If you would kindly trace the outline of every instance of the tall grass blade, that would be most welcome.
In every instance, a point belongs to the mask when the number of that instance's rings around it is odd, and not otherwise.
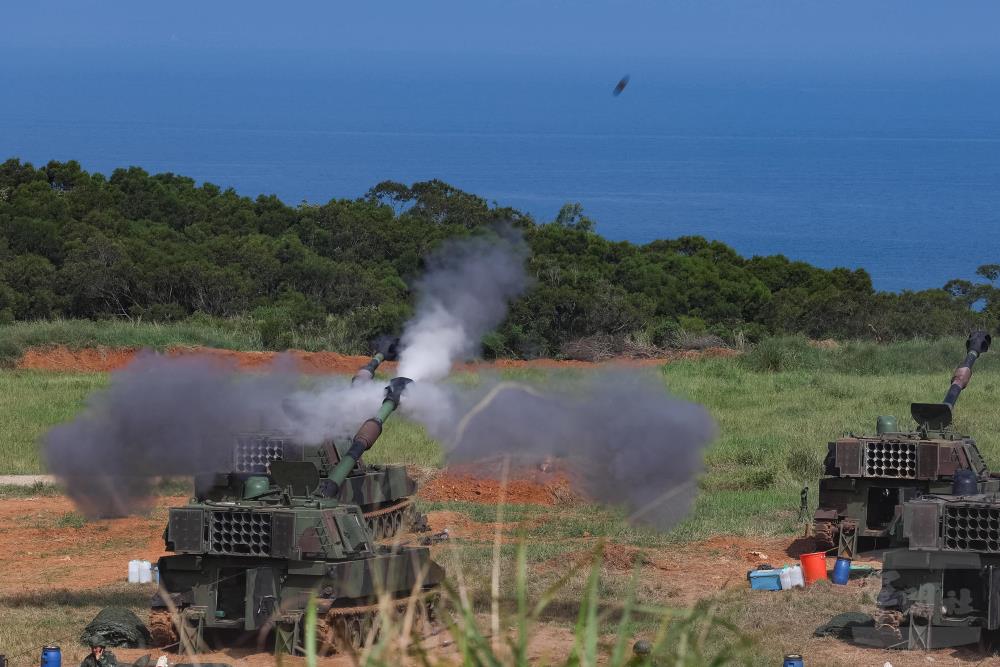
[[[598,623],[599,589],[603,547],[604,541],[600,540],[598,548],[592,556],[591,570],[586,587],[574,633],[575,642],[574,651],[576,658],[572,664],[578,664],[582,667],[592,667],[596,666],[599,629]]]
[[[504,456],[497,507],[496,524],[494,536],[491,578],[491,640],[494,653],[498,652],[502,644],[502,640],[500,628],[500,569],[502,534],[510,461],[509,456]]]
[[[307,604],[305,616],[304,638],[305,650],[305,661],[307,667],[316,667],[317,659],[317,645],[316,641],[317,625],[317,601],[314,591],[310,596]]]
[[[635,592],[639,573],[639,569],[635,568],[630,582],[625,601],[622,607],[621,617],[617,626],[616,639],[609,662],[610,665],[615,666],[624,663],[626,659],[625,656],[629,626],[635,600]]]

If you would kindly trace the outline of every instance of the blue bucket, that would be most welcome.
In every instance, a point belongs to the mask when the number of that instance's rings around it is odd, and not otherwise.
[[[847,558],[839,557],[836,562],[831,578],[833,584],[843,585],[847,585],[850,576],[851,560]]]
[[[791,654],[784,657],[783,667],[804,667],[804,662],[802,656],[798,654]]]
[[[61,667],[61,652],[60,647],[53,645],[47,645],[42,648],[41,659],[41,667]]]

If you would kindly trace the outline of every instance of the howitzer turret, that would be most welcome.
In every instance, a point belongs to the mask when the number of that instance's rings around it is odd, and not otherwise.
[[[859,549],[877,546],[886,546],[902,539],[902,505],[908,500],[929,493],[950,493],[954,474],[964,470],[981,493],[998,488],[981,456],[974,439],[951,429],[954,406],[963,389],[968,386],[973,365],[989,348],[992,339],[988,333],[977,330],[966,341],[967,355],[952,375],[952,381],[942,403],[912,403],[911,412],[916,428],[905,432],[899,428],[895,417],[879,416],[875,435],[848,435],[829,443],[820,485],[818,507],[814,516],[814,531],[820,548],[837,547],[838,555],[851,558]]]
[[[394,600],[389,609],[416,605],[420,618],[431,618],[434,593],[443,578],[443,570],[431,560],[428,548],[379,543],[366,524],[366,518],[357,504],[344,502],[338,497],[350,484],[363,453],[375,443],[387,418],[396,409],[409,379],[397,378],[389,383],[380,409],[359,430],[332,470],[323,477],[319,467],[306,460],[289,460],[282,456],[250,462],[254,465],[267,464],[267,474],[251,473],[230,474],[230,491],[238,486],[241,492],[193,499],[187,506],[170,509],[165,537],[166,550],[174,553],[159,560],[161,590],[154,599],[149,627],[159,645],[181,643],[182,649],[201,650],[207,634],[274,633],[275,651],[294,653],[303,651],[305,612],[310,596],[317,598],[317,638],[322,652],[347,647],[358,648],[377,633],[380,597],[387,595]]]
[[[366,422],[353,439],[330,439],[318,444],[301,444],[291,434],[274,431],[242,433],[235,436],[231,467],[227,470],[196,476],[196,495],[201,500],[223,501],[247,497],[248,480],[254,479],[249,493],[273,483],[272,466],[275,462],[307,463],[314,467],[321,480],[329,479],[337,470],[338,484],[323,483],[322,489],[314,488],[310,491],[358,506],[369,529],[376,539],[389,539],[408,531],[427,531],[426,517],[417,511],[414,502],[417,484],[408,474],[405,466],[396,464],[365,464],[352,456],[349,461],[347,456],[358,437],[364,437],[369,447],[377,426]],[[352,385],[370,383],[374,372],[384,360],[393,356],[393,348],[391,344],[385,346],[352,378]],[[405,382],[393,381],[400,388],[394,391],[392,382],[387,388],[387,398],[394,410]],[[382,408],[374,419],[384,421],[392,411],[384,400]]]

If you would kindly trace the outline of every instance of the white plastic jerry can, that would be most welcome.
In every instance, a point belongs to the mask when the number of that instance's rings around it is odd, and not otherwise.
[[[779,574],[779,578],[782,591],[783,590],[787,590],[792,587],[791,578],[791,569],[788,565],[781,568]]]

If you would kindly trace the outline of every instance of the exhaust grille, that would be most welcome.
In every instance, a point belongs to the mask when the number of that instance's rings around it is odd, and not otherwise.
[[[878,477],[915,479],[917,475],[917,449],[914,443],[886,441],[871,441],[866,443],[865,457],[866,475]]]
[[[957,506],[946,506],[943,531],[945,549],[953,550],[1000,553],[1000,508]]]
[[[239,473],[270,474],[270,462],[283,460],[285,455],[285,441],[280,438],[261,436],[245,436],[239,438],[234,449],[234,471]]]
[[[209,535],[210,553],[226,555],[271,556],[271,514],[267,512],[257,512],[241,510],[212,511]]]

